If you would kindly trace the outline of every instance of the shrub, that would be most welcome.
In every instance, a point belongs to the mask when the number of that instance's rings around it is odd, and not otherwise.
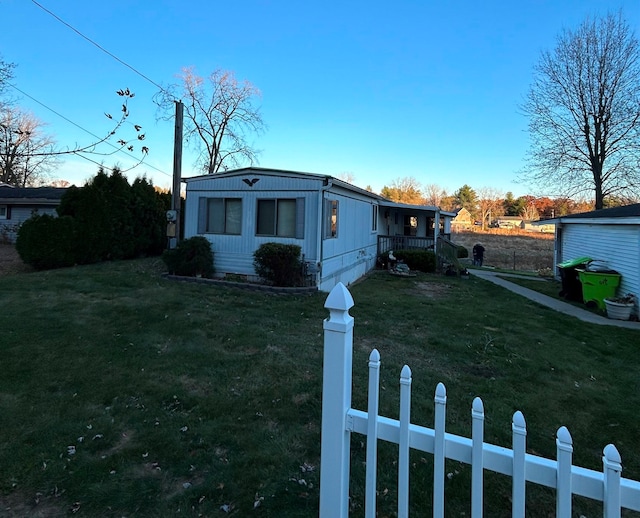
[[[392,252],[398,260],[402,260],[411,270],[415,270],[427,273],[435,272],[436,268],[436,256],[433,251],[425,250],[401,250]]]
[[[469,257],[469,253],[468,249],[464,246],[462,245],[458,245],[456,254],[457,258],[467,258]]]
[[[167,202],[145,179],[136,179],[132,186],[116,166],[109,176],[101,165],[96,176],[83,187],[72,187],[67,190],[57,210],[59,215],[73,217],[76,222],[77,253],[76,262],[86,264],[106,260],[127,259],[147,255],[159,255],[166,245],[165,228],[165,211],[168,207]]]
[[[271,283],[276,286],[298,286],[302,285],[302,274],[301,247],[297,245],[274,243],[264,243],[254,253],[254,267],[257,274]]]
[[[22,260],[36,269],[45,269],[65,267],[76,264],[76,251],[74,245],[76,241],[76,227],[74,219],[70,217],[56,217],[46,214],[32,216],[22,224],[18,232],[16,243],[16,249]]]
[[[212,277],[214,272],[213,259],[213,253],[210,242],[204,237],[200,236],[195,236],[179,242],[175,249],[165,251],[162,255],[162,260],[167,266],[169,274],[184,276],[195,276],[200,275],[206,278]]]

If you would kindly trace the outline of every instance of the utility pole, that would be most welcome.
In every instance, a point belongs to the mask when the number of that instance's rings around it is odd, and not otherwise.
[[[183,130],[183,105],[182,101],[175,101],[176,109],[175,119],[174,142],[173,176],[172,197],[172,210],[175,219],[168,223],[167,233],[169,238],[169,248],[175,248],[182,237],[181,234],[181,223],[182,219],[181,208],[181,176],[182,154]],[[173,236],[170,235],[170,230],[173,226]]]

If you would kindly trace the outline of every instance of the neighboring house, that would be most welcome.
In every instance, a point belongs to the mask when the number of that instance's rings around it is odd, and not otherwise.
[[[348,285],[375,267],[379,254],[402,248],[433,248],[439,235],[450,235],[450,223],[453,213],[442,212],[436,207],[399,204],[330,176],[252,167],[186,179],[185,226],[185,238],[200,235],[205,236],[212,244],[217,277],[233,274],[254,278],[253,254],[262,243],[275,242],[300,245],[309,283],[329,292],[338,282]]]
[[[473,225],[473,221],[470,212],[465,208],[459,208],[452,211],[455,215],[451,222],[452,230],[461,230],[470,229]]]
[[[640,298],[640,204],[604,209],[585,213],[573,214],[540,222],[545,224],[556,223],[554,268],[557,274],[557,263],[586,256],[606,263],[608,267],[620,273],[622,277],[618,295],[632,293]]]
[[[537,221],[523,221],[521,228],[526,231],[532,232],[551,233],[555,233],[555,224],[550,224],[545,222],[541,223]]]
[[[56,208],[67,189],[50,187],[24,188],[13,187],[3,184],[0,188],[0,241],[9,242],[15,242],[20,225],[34,214],[48,214],[57,215]]]
[[[523,224],[523,218],[520,216],[499,216],[494,219],[493,224],[494,227],[503,228],[521,228]]]

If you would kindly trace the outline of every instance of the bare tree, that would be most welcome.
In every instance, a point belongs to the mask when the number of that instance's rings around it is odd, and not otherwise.
[[[63,155],[75,155],[95,162],[91,157],[108,157],[121,151],[132,152],[136,151],[136,144],[146,139],[140,125],[128,122],[129,112],[128,101],[135,96],[128,88],[116,92],[123,100],[119,117],[114,117],[108,113],[104,113],[108,120],[114,121],[114,126],[101,138],[94,135],[97,140],[83,146],[68,147],[64,149],[56,147],[53,137],[44,133],[45,124],[33,115],[13,106],[13,103],[0,104],[0,181],[20,187],[41,185],[49,180],[49,172]],[[149,151],[147,146],[141,145],[140,149],[141,153],[137,163],[127,170],[133,169],[143,161]],[[124,125],[131,125],[136,133],[128,139],[121,135]],[[110,141],[117,135],[120,137],[115,144]],[[108,150],[103,144],[110,146]]]
[[[408,204],[424,204],[424,198],[421,189],[420,183],[413,177],[405,177],[403,178],[398,178],[392,181],[390,186],[384,186],[381,191],[381,195],[393,201]]]
[[[8,84],[12,80],[13,76],[13,71],[15,67],[15,64],[6,62],[0,58],[0,108],[6,105],[11,103],[11,100],[6,99],[6,92]]]
[[[487,225],[491,223],[491,217],[499,215],[502,211],[503,193],[496,189],[491,187],[482,187],[476,191],[478,214],[482,225],[482,229],[485,229]]]
[[[427,205],[439,207],[442,201],[447,195],[447,191],[435,183],[425,185],[423,190],[424,196],[424,201]]]
[[[221,70],[214,71],[206,78],[197,75],[193,67],[183,68],[179,77],[182,83],[171,85],[156,95],[156,102],[163,113],[162,119],[171,119],[173,112],[174,100],[183,98],[185,119],[184,130],[185,139],[199,152],[197,163],[207,173],[212,174],[247,163],[252,164],[257,161],[258,151],[247,141],[251,134],[261,134],[265,128],[259,109],[253,105],[255,100],[261,97],[261,92],[248,81],[238,81],[233,72]]]
[[[351,172],[343,171],[345,172],[341,172],[338,176],[338,179],[350,184],[354,184],[356,179],[354,174]]]
[[[48,173],[57,163],[54,149],[55,145],[53,138],[43,132],[44,124],[33,115],[14,108],[5,107],[0,113],[0,182],[19,187],[33,186],[43,184],[48,178]]]
[[[620,15],[609,14],[603,18],[586,20],[576,31],[565,30],[559,37],[555,50],[543,52],[526,102],[522,109],[529,118],[531,141],[528,165],[523,174],[525,179],[568,197],[595,193],[595,209],[603,208],[605,197],[640,192],[640,47],[634,33]]]

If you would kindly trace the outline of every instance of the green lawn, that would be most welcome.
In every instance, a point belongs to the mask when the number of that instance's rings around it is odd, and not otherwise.
[[[162,263],[155,258],[0,277],[0,359],[0,516],[249,516],[317,516],[319,476],[323,325],[325,295],[276,295],[214,285],[174,282],[161,277]],[[483,398],[487,418],[486,441],[509,447],[512,412],[522,410],[528,423],[528,451],[554,458],[556,428],[566,424],[574,438],[574,463],[601,470],[602,447],[613,441],[622,455],[625,477],[639,479],[640,337],[636,331],[587,324],[543,308],[497,286],[473,277],[467,280],[434,275],[403,278],[379,272],[351,288],[354,300],[354,407],[366,409],[367,358],[372,347],[379,348],[382,358],[382,414],[397,418],[398,380],[402,366],[409,363],[413,372],[412,421],[432,427],[434,387],[441,380],[448,387],[447,431],[469,436],[471,403],[475,395]],[[380,516],[394,516],[397,446],[380,444]],[[469,472],[465,466],[447,462],[448,516],[469,515]],[[430,505],[430,458],[415,452],[412,470],[412,512],[421,516]],[[488,473],[486,503],[490,516],[509,516],[509,479]],[[354,436],[352,516],[362,516],[364,437]],[[554,515],[553,492],[528,486],[531,516]],[[576,498],[576,513],[591,517],[601,508]]]

